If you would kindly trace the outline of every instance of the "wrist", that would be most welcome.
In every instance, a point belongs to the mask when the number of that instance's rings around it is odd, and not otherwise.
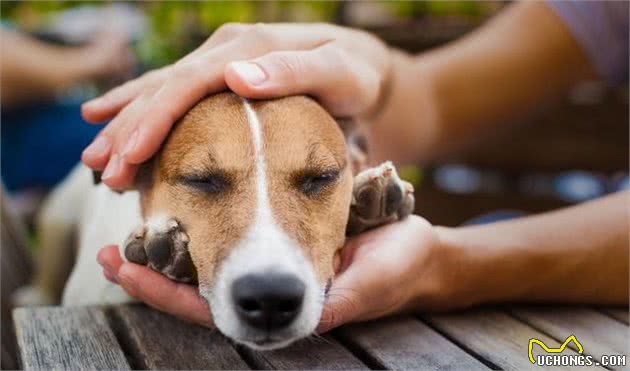
[[[447,272],[445,280],[451,287],[451,294],[461,306],[470,306],[488,303],[506,302],[526,300],[536,293],[540,275],[553,261],[545,252],[538,253],[530,248],[531,243],[526,236],[522,236],[509,230],[497,229],[497,225],[483,225],[479,226],[450,228],[438,227],[441,248],[448,252],[450,261],[446,264],[451,267]]]
[[[381,45],[384,50],[381,60],[379,90],[376,100],[372,106],[367,109],[364,113],[360,115],[360,119],[367,122],[373,122],[379,119],[389,102],[394,83],[394,75],[396,67],[394,64],[394,55],[395,51],[385,45]]]
[[[468,258],[469,254],[465,245],[458,243],[455,229],[437,226],[431,226],[433,238],[425,255],[421,257],[421,263],[413,276],[412,300],[410,300],[410,307],[423,310],[434,311],[442,311],[463,308],[479,303],[481,299],[475,289],[475,284],[470,281],[474,278],[477,282],[476,275],[471,272],[480,270],[471,265],[476,262]],[[418,271],[423,272],[418,275]]]
[[[463,308],[486,303],[502,301],[508,298],[504,290],[507,277],[503,276],[501,267],[513,260],[509,256],[509,249],[499,252],[475,240],[475,234],[464,228],[454,228],[437,226],[436,231],[438,238],[438,249],[442,258],[440,263],[442,267],[440,279],[442,283],[444,301],[449,304],[449,308]]]
[[[390,71],[380,101],[380,105],[371,116],[362,118],[368,124],[366,133],[370,150],[371,161],[376,163],[387,160],[391,160],[397,163],[418,164],[418,162],[432,159],[439,126],[433,90],[434,81],[431,63],[425,63],[425,56],[415,57],[395,49],[389,49]]]

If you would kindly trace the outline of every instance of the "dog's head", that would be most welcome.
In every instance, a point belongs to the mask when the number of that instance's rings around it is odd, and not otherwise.
[[[153,161],[149,185],[141,190],[144,219],[171,217],[178,219],[189,237],[189,250],[197,272],[200,294],[208,301],[217,327],[228,337],[257,349],[270,349],[280,347],[312,333],[320,319],[326,287],[334,273],[333,262],[336,252],[343,246],[352,192],[352,173],[348,158],[344,137],[335,120],[313,100],[299,96],[266,101],[247,101],[229,92],[209,97],[199,103],[180,120]]]

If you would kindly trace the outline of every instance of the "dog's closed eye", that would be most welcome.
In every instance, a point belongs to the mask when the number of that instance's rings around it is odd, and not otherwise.
[[[223,174],[219,173],[212,173],[214,174],[196,175],[190,175],[180,176],[178,180],[182,184],[186,186],[205,193],[216,194],[227,191],[231,185],[229,178]]]
[[[301,192],[310,197],[313,197],[318,195],[325,189],[334,183],[339,178],[339,171],[335,169],[333,170],[328,170],[321,172],[309,171],[297,177],[296,185]]]

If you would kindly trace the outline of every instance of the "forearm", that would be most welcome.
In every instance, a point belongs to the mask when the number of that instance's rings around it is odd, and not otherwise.
[[[530,217],[485,225],[457,228],[438,228],[440,239],[446,250],[451,252],[452,268],[446,275],[446,280],[453,289],[454,303],[463,306],[492,302],[550,302],[604,304],[628,304],[629,245],[628,236],[628,192],[622,192],[574,207]]]
[[[47,98],[52,96],[55,92],[91,75],[89,56],[84,55],[83,49],[79,48],[61,47],[45,44],[15,32],[3,30],[1,34],[2,38],[1,71],[2,105],[6,107],[39,98]]]
[[[456,151],[499,125],[534,113],[563,95],[575,82],[595,76],[586,57],[560,19],[542,2],[523,2],[514,4],[476,31],[457,41],[416,57],[393,56],[390,95],[372,126],[372,138],[378,151],[377,158],[388,155],[396,160],[413,162],[431,160]]]

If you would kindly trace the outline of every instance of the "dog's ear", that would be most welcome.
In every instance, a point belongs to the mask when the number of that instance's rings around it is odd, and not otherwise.
[[[102,174],[103,172],[99,170],[92,170],[93,182],[94,185],[96,185],[100,184],[102,180],[101,181]]]
[[[133,188],[134,189],[142,192],[148,189],[152,186],[154,177],[154,171],[156,160],[155,162],[155,156],[147,161],[141,164],[138,170],[134,179]]]
[[[353,174],[356,174],[366,168],[368,164],[368,150],[367,139],[361,125],[359,125],[355,119],[349,118],[336,118],[336,120],[343,133],[345,138],[352,167]]]

